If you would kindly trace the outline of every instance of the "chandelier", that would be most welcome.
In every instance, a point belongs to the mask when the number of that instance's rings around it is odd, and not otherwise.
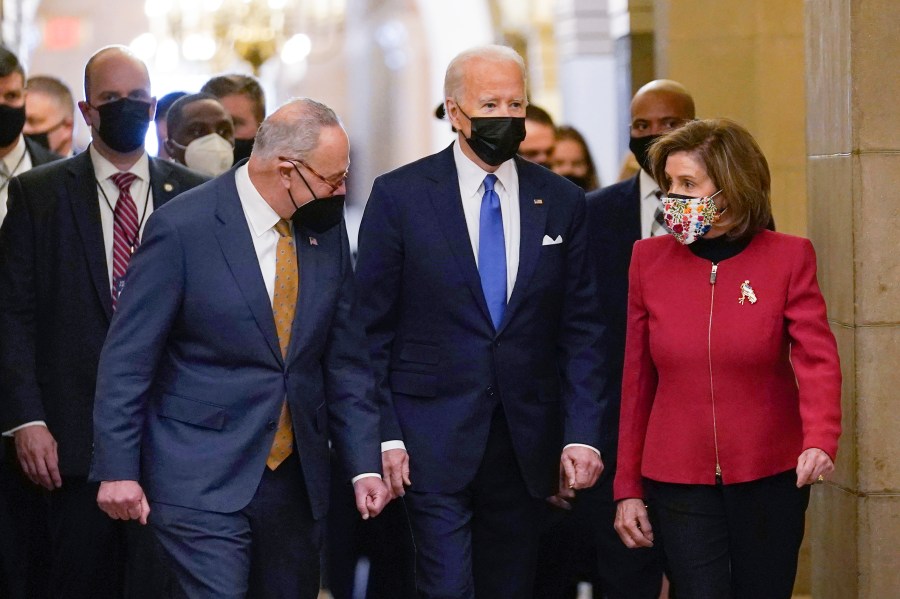
[[[155,56],[157,62],[168,64],[187,62],[204,63],[220,70],[228,66],[236,57],[250,64],[257,76],[261,66],[279,53],[283,62],[291,64],[331,53],[342,31],[347,0],[145,0],[145,10],[151,30],[136,41],[146,54]]]

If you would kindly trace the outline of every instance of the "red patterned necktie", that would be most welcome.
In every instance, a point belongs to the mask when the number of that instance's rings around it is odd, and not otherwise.
[[[128,172],[120,172],[110,177],[120,191],[114,211],[113,259],[112,282],[112,300],[113,310],[115,310],[118,298],[124,286],[124,279],[131,255],[138,243],[139,227],[138,215],[136,205],[130,193],[130,187],[138,175]]]

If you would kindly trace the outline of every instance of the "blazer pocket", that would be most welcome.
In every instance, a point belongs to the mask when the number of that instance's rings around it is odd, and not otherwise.
[[[173,395],[163,395],[159,404],[158,415],[163,418],[167,418],[196,426],[213,430],[223,430],[226,419],[226,410],[222,407]]]
[[[393,392],[411,396],[424,397],[434,397],[437,395],[436,390],[437,383],[436,376],[432,375],[393,370],[390,375],[390,387]]]
[[[538,400],[541,402],[560,402],[560,392],[559,381],[557,377],[538,379]]]
[[[439,349],[437,346],[417,343],[404,343],[400,351],[399,356],[400,360],[419,364],[436,365],[439,363]]]

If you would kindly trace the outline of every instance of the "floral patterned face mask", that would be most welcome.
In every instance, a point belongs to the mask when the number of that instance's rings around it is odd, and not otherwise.
[[[685,245],[689,245],[707,233],[718,219],[724,210],[720,212],[717,208],[713,198],[721,192],[721,190],[709,196],[697,198],[678,194],[669,194],[662,197],[665,226],[678,242]]]

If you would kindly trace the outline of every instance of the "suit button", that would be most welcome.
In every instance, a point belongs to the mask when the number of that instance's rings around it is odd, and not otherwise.
[[[490,397],[494,397],[495,395],[495,390],[493,386],[489,386],[486,390],[487,396]]]
[[[272,421],[269,421],[266,426],[268,430],[275,430],[276,426],[277,426],[276,422]]]

